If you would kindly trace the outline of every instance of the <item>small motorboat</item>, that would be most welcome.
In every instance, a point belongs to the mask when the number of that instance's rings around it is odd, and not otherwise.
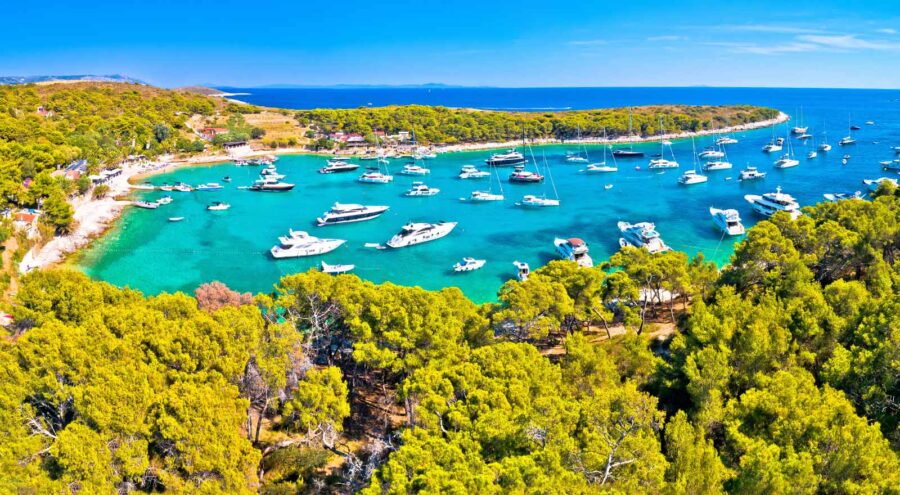
[[[170,196],[166,195],[157,200],[156,203],[159,205],[163,205],[170,204],[173,200],[174,199]]]
[[[866,125],[875,125],[875,122],[870,120],[865,122]]]
[[[461,262],[457,262],[453,267],[455,272],[465,272],[478,270],[484,266],[487,260],[481,259],[475,259],[471,257],[465,257]]]
[[[223,177],[222,181],[228,183],[232,182],[232,178],[230,176],[226,176],[224,177]]]
[[[850,128],[850,130],[859,130],[862,128],[858,125],[851,125]]]
[[[618,171],[617,165],[610,166],[605,163],[607,162],[600,162],[598,163],[592,163],[587,165],[585,172],[590,173],[609,173]]]
[[[190,192],[194,190],[194,188],[187,184],[179,182],[173,188],[174,191],[183,192]]]
[[[185,217],[169,217],[168,220],[170,222],[178,222],[183,221]]]
[[[433,196],[439,193],[440,189],[436,188],[432,188],[426,185],[422,182],[417,181],[413,182],[411,188],[404,193],[404,196],[411,197],[422,197]]]
[[[165,192],[169,192],[173,191],[173,186],[170,184],[164,184],[160,186],[159,185],[158,189]]]
[[[613,184],[607,184],[603,186],[605,190],[609,190],[613,188]]]
[[[520,282],[524,282],[528,279],[530,272],[530,268],[528,263],[518,261],[514,261],[513,264],[517,270],[517,278]]]
[[[217,183],[207,183],[205,184],[201,184],[196,187],[196,191],[212,191],[219,190],[223,189],[223,186]]]
[[[322,261],[321,264],[322,272],[329,274],[340,274],[347,273],[355,269],[355,265],[351,264],[344,264],[330,265]]]
[[[807,155],[807,159],[815,159],[817,156],[817,152],[815,151],[809,151]]]
[[[145,209],[157,209],[159,205],[159,204],[155,202],[145,201],[134,201],[132,204],[137,207]]]
[[[134,185],[129,185],[130,188],[136,190],[154,190],[155,186],[151,184],[132,184]]]
[[[230,204],[218,201],[216,201],[207,206],[207,211],[223,211],[228,210],[231,206]]]
[[[372,248],[376,249],[381,250],[387,249],[385,248],[387,247],[380,243],[366,243],[365,242],[364,247],[368,248]]]
[[[430,169],[418,165],[412,164],[407,164],[398,173],[402,175],[415,176],[422,176],[430,174]]]
[[[551,207],[560,205],[560,201],[557,199],[548,198],[544,196],[529,195],[525,195],[521,201],[516,203],[516,206],[525,207]]]

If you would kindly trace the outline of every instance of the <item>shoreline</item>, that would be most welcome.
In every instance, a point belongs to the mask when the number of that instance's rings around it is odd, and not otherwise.
[[[703,136],[755,130],[780,124],[790,120],[789,115],[779,111],[779,115],[772,119],[711,130],[704,130],[693,132],[684,132],[644,137],[643,136],[619,137],[610,139],[598,138],[590,138],[563,140],[549,138],[535,139],[528,142],[533,146],[546,146],[564,144],[610,145],[621,144],[650,143],[663,139],[677,140]],[[147,178],[185,166],[207,165],[232,161],[236,158],[223,152],[210,155],[196,155],[174,159],[169,162],[171,165],[159,170],[136,176],[135,181]],[[316,155],[324,157],[333,156],[355,156],[364,155],[365,148],[354,150],[338,150],[330,152],[318,152],[299,147],[255,150],[240,156],[240,158],[251,158],[269,155]],[[448,153],[472,151],[500,150],[519,146],[523,143],[517,139],[516,141],[451,144],[435,145],[430,147],[435,153]]]
[[[19,264],[19,273],[23,274],[33,270],[46,268],[63,263],[66,259],[105,234],[119,218],[122,212],[132,201],[115,199],[130,194],[135,183],[163,173],[173,172],[182,168],[231,162],[236,158],[223,152],[207,155],[192,155],[175,158],[166,162],[140,166],[136,165],[123,167],[120,175],[109,181],[110,190],[106,198],[94,199],[89,196],[80,197],[71,202],[76,223],[74,231],[64,236],[57,236],[38,249],[34,248],[28,251]],[[780,111],[778,116],[772,119],[713,130],[675,133],[649,137],[636,136],[611,139],[593,138],[571,140],[539,139],[529,142],[534,146],[544,146],[562,144],[622,144],[651,142],[663,139],[683,139],[691,137],[755,130],[780,124],[789,120],[789,116]],[[506,149],[521,145],[520,141],[433,145],[432,150],[438,153],[448,153]],[[364,153],[353,153],[342,150],[330,153],[322,153],[296,148],[259,149],[240,155],[241,159],[273,155],[292,155],[301,154],[326,156],[356,156]]]

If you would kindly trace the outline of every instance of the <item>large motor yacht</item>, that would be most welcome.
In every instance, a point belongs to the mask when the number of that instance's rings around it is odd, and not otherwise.
[[[320,217],[316,219],[318,226],[323,226],[364,221],[373,219],[379,216],[388,210],[389,206],[368,206],[356,204],[347,204],[335,203],[330,210],[326,212]]]
[[[324,254],[332,251],[336,249],[347,241],[340,239],[322,239],[309,235],[305,232],[291,230],[288,236],[283,236],[279,237],[280,244],[271,248],[270,253],[275,259],[312,256]]]
[[[867,186],[870,191],[875,192],[878,188],[883,182],[889,183],[895,187],[898,187],[898,180],[893,178],[886,177],[882,177],[877,179],[871,179],[863,180],[863,183]]]
[[[354,171],[359,168],[359,164],[350,162],[348,157],[335,157],[327,161],[326,166],[320,169],[319,168],[319,173],[326,174],[346,172]]]
[[[414,164],[408,164],[403,167],[399,173],[403,175],[412,176],[422,176],[430,174],[430,169]]]
[[[489,191],[473,191],[468,198],[460,198],[461,201],[474,202],[482,202],[499,201],[503,201],[505,198],[503,194],[499,194],[493,193]]]
[[[490,166],[510,166],[524,164],[526,160],[523,154],[513,149],[511,149],[504,153],[496,153],[491,155],[489,159],[485,160],[485,163]]]
[[[555,237],[554,244],[559,255],[564,259],[575,261],[580,267],[593,267],[593,262],[588,253],[588,246],[581,238],[572,238],[564,239]]]
[[[248,188],[248,190],[262,192],[284,192],[292,190],[295,186],[294,184],[282,182],[274,179],[266,178],[261,178]]]
[[[726,234],[731,236],[742,235],[745,233],[745,228],[743,225],[738,211],[734,209],[729,209],[723,210],[710,207],[709,211],[717,228]]]
[[[403,226],[401,230],[386,243],[387,247],[396,248],[406,247],[439,239],[444,237],[450,233],[456,226],[458,222],[440,222],[435,224],[427,223],[409,223]]]
[[[769,218],[777,212],[782,211],[788,212],[794,220],[801,214],[799,204],[790,194],[782,193],[779,185],[774,193],[766,193],[762,195],[745,195],[745,200],[749,202],[756,213]]]
[[[649,222],[641,222],[632,224],[621,220],[617,225],[621,232],[623,237],[619,239],[620,247],[630,246],[638,248],[645,248],[652,254],[658,253],[671,250],[662,240],[653,223]]]

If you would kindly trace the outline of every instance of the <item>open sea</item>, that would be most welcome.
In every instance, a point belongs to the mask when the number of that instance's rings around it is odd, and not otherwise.
[[[802,106],[803,120],[815,138],[806,143],[790,137],[800,166],[782,171],[771,166],[777,158],[759,151],[773,137],[772,127],[733,135],[740,142],[727,148],[733,170],[709,172],[709,183],[684,187],[676,183],[681,172],[692,167],[690,139],[674,142],[673,150],[682,168],[662,172],[646,170],[649,157],[660,150],[658,142],[634,146],[647,154],[644,158],[618,160],[619,173],[586,175],[584,165],[565,162],[565,152],[579,152],[580,146],[551,145],[533,148],[539,162],[546,156],[562,206],[531,211],[513,206],[524,194],[554,194],[550,180],[540,185],[514,185],[505,180],[511,169],[499,168],[505,203],[470,204],[458,201],[474,190],[487,188],[489,180],[457,180],[458,169],[467,163],[482,167],[490,151],[445,154],[421,163],[432,170],[425,178],[397,175],[405,160],[393,159],[390,168],[396,177],[391,185],[357,184],[358,173],[323,175],[316,172],[325,162],[325,157],[310,155],[280,156],[276,166],[297,187],[288,193],[256,193],[236,188],[253,183],[259,168],[225,164],[184,169],[151,178],[150,183],[183,181],[194,185],[232,177],[234,181],[218,192],[170,193],[175,201],[156,210],[128,209],[109,233],[76,258],[75,264],[92,277],[151,293],[194,290],[199,284],[217,279],[240,291],[268,292],[280,277],[326,263],[356,264],[355,273],[366,280],[420,286],[432,290],[455,285],[476,302],[493,301],[501,284],[515,276],[514,260],[527,261],[534,269],[556,258],[553,238],[577,236],[586,240],[596,263],[618,251],[618,221],[653,221],[667,245],[693,255],[699,252],[720,264],[727,263],[738,238],[725,238],[713,226],[708,208],[738,208],[747,228],[759,221],[742,196],[773,191],[779,185],[806,206],[823,200],[822,193],[865,190],[861,180],[900,174],[882,171],[878,162],[897,158],[890,147],[900,145],[900,90],[719,88],[533,88],[250,89],[221,88],[230,92],[252,94],[236,98],[255,104],[292,108],[379,106],[410,103],[491,109],[579,109],[667,103],[700,104],[751,104],[775,107],[796,118]],[[305,230],[318,237],[347,239],[345,245],[323,256],[275,261],[267,252],[289,228]],[[458,227],[445,239],[399,250],[377,250],[364,247],[364,243],[384,243],[408,221],[440,221],[458,221]],[[320,228],[313,221],[335,202],[391,206],[389,212],[372,221]],[[435,197],[409,198],[401,196],[415,179],[442,190]],[[450,267],[464,256],[487,259],[487,265],[479,271],[457,274]],[[769,173],[763,181],[737,182],[738,171],[749,163]],[[834,150],[807,161],[806,153],[823,141],[825,132]],[[840,147],[836,144],[848,131],[848,118],[863,129],[854,132],[856,145]],[[204,207],[214,200],[232,204],[227,212],[207,212]],[[587,146],[592,163],[603,158],[602,146]],[[777,136],[786,136],[795,120],[774,129]],[[166,192],[138,192],[135,196],[154,200]],[[711,136],[696,140],[698,151],[715,141]],[[169,223],[167,218],[185,216],[183,222]],[[845,166],[840,162],[843,154],[852,155]]]

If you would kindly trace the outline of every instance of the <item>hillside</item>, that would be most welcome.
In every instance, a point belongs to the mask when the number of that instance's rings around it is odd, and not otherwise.
[[[40,75],[36,76],[0,76],[0,85],[5,84],[31,84],[36,83],[43,84],[47,83],[88,82],[110,82],[140,84],[147,85],[143,81],[123,75]]]

